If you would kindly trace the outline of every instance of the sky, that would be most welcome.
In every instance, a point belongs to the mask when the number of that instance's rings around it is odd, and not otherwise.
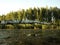
[[[0,15],[6,14],[10,12],[11,11],[15,11],[23,9],[27,9],[31,7],[31,8],[38,7],[47,7],[45,6],[52,7],[56,7],[60,8],[60,0],[0,0]]]

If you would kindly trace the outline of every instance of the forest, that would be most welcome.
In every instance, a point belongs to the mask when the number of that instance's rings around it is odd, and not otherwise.
[[[30,20],[34,21],[45,22],[53,24],[60,26],[60,8],[54,7],[50,7],[49,9],[47,5],[44,9],[44,7],[39,8],[41,7],[34,8],[36,7],[32,8],[30,8],[25,10],[25,9],[14,11],[12,11],[6,14],[4,14],[1,16],[0,17],[0,24],[1,22],[2,21],[12,21],[17,20],[21,22],[21,21],[26,20]],[[12,25],[13,28],[13,26],[14,25],[15,27],[14,28],[19,27],[17,28],[21,28],[18,26],[24,25],[26,24],[22,24],[18,23],[20,24],[15,24]],[[1,29],[6,28],[7,23],[5,26],[4,25],[0,25],[2,27],[4,28]],[[27,28],[29,25],[32,26],[30,25],[34,25],[36,24],[28,24]],[[40,23],[38,27],[42,25]],[[10,26],[11,26],[11,24],[9,24]],[[25,25],[25,27],[26,27],[26,26]]]

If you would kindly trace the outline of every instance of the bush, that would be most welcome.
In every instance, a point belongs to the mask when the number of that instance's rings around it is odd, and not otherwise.
[[[6,24],[5,29],[14,29],[14,26],[12,25],[7,25]]]

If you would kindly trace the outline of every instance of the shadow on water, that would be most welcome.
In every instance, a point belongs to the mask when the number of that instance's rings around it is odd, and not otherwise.
[[[22,30],[19,30],[21,29],[17,30],[0,30],[0,45],[60,45],[60,30],[43,30],[45,31],[39,30],[31,30],[33,29],[29,30],[31,29],[27,30],[26,29]]]

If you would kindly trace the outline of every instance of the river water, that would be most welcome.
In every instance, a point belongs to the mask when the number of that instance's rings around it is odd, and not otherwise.
[[[25,30],[27,29],[22,30],[18,29],[19,30],[15,29],[17,30],[0,30],[0,45],[49,45],[47,44],[52,45],[50,44],[56,45],[54,44],[59,45],[60,43],[60,30],[35,30],[29,29]]]

